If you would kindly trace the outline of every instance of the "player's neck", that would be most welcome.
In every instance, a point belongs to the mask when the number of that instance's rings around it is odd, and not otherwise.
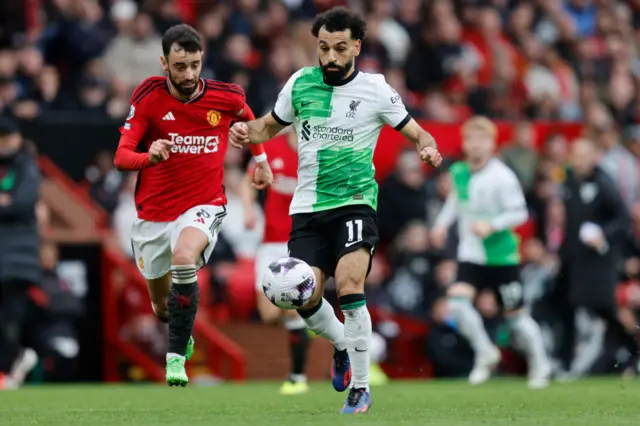
[[[175,88],[170,79],[167,79],[168,85],[171,95],[180,100],[185,102],[195,98],[200,95],[203,89],[202,84],[202,80],[199,80],[198,84],[198,88],[193,93],[189,95],[185,95],[181,93]]]
[[[470,159],[468,162],[471,172],[477,172],[483,169],[490,161],[492,157],[487,158],[479,160],[470,161]]]

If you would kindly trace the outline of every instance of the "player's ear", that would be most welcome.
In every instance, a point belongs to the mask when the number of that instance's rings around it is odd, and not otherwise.
[[[355,54],[355,56],[359,56],[361,49],[362,45],[362,41],[360,40],[356,40],[354,44]]]
[[[163,55],[160,56],[160,57],[163,70],[166,73],[168,73],[169,68],[167,58]]]

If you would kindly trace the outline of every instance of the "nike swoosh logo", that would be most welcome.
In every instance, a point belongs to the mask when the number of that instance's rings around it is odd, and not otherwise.
[[[304,107],[312,104],[315,102],[301,102],[301,107]]]
[[[355,350],[357,352],[367,352],[368,350],[369,349],[361,350],[356,347]]]
[[[356,240],[358,241],[349,242],[345,243],[345,247],[349,247],[355,244],[360,243],[364,240]]]

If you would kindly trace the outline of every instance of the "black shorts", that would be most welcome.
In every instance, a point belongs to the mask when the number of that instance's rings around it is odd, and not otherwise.
[[[518,265],[500,266],[491,266],[481,265],[465,262],[460,262],[458,267],[457,282],[470,284],[479,292],[485,290],[489,290],[493,291],[501,307],[506,311],[516,310],[522,307],[524,303],[523,295],[523,288],[520,276],[520,269]]]
[[[377,223],[377,215],[374,209],[365,205],[355,205],[311,213],[301,213],[292,215],[292,228],[288,244],[289,256],[301,259],[310,265],[321,269],[327,277],[334,276],[338,260],[344,255],[364,247],[371,251],[372,258],[379,239]],[[370,259],[367,275],[371,267]]]

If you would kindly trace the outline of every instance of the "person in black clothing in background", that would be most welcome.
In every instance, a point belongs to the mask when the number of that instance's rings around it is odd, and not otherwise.
[[[26,147],[16,124],[8,118],[1,116],[0,121],[0,388],[10,388],[19,385],[29,371],[37,362],[37,357],[34,351],[21,349],[21,330],[28,303],[27,291],[30,285],[39,284],[41,280],[41,273],[39,255],[39,239],[35,209],[39,197],[40,175],[35,159]]]
[[[428,197],[426,176],[421,162],[415,155],[415,151],[407,149],[402,151],[398,157],[394,172],[388,176],[380,186],[378,209],[378,221],[380,225],[380,236],[383,244],[391,243],[411,221],[420,221],[425,222],[427,218],[427,205]]]
[[[32,292],[29,314],[24,323],[22,342],[27,346],[36,349],[44,367],[42,378],[47,382],[72,382],[77,379],[79,346],[79,340],[77,323],[82,320],[85,310],[85,305],[83,299],[75,293],[68,283],[60,277],[57,271],[59,262],[59,251],[55,243],[45,240],[41,242],[40,254],[42,269],[42,280],[39,287],[38,295],[34,297]]]
[[[557,309],[562,319],[564,334],[559,347],[561,359],[567,372],[573,360],[575,347],[575,310],[582,307],[607,323],[607,345],[615,344],[624,346],[629,352],[631,362],[637,355],[637,348],[634,336],[626,332],[618,319],[615,298],[615,288],[618,281],[618,265],[622,259],[622,247],[625,233],[630,225],[628,211],[612,180],[597,166],[598,154],[596,145],[588,139],[581,139],[572,144],[570,160],[571,167],[562,189],[562,194],[566,211],[566,225],[565,238],[560,250],[562,267],[556,287],[554,300],[560,301]]]

